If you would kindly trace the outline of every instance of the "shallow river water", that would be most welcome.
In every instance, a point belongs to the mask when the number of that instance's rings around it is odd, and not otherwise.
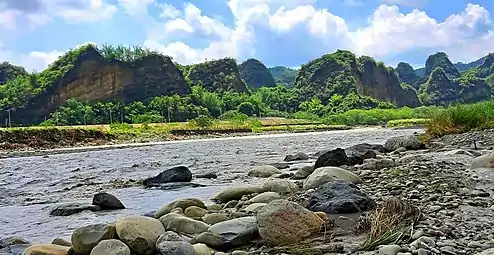
[[[207,201],[214,193],[227,186],[245,183],[260,182],[260,180],[246,178],[246,173],[251,166],[278,162],[282,162],[285,155],[301,152],[311,155],[321,150],[350,146],[359,143],[383,143],[392,136],[410,134],[421,130],[413,129],[396,130],[377,128],[351,130],[294,134],[284,134],[168,142],[163,144],[144,147],[104,150],[29,157],[0,159],[0,238],[14,235],[23,237],[32,242],[49,242],[56,237],[69,237],[74,228],[93,223],[112,222],[115,218],[130,214],[141,214],[155,210],[174,199],[186,197],[196,197]],[[161,171],[177,165],[187,165],[194,174],[213,172],[218,174],[218,179],[194,179],[193,182],[208,185],[204,187],[162,191],[136,187],[124,188],[113,188],[112,181],[122,181],[143,179],[157,174]],[[123,202],[127,209],[107,212],[86,212],[64,217],[49,216],[50,208],[59,203],[76,201],[81,202],[90,202],[93,194],[102,190],[114,194]],[[313,160],[295,163],[294,167],[310,164]]]

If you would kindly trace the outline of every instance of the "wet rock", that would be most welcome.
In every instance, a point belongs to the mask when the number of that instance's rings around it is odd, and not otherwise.
[[[30,243],[22,237],[12,236],[13,237],[9,237],[0,239],[0,248],[13,245],[28,244]]]
[[[200,208],[206,208],[205,203],[200,200],[196,198],[185,198],[181,199],[175,200],[158,210],[154,215],[155,218],[159,218],[164,215],[171,212],[172,210],[176,208],[180,208],[184,210],[191,206],[196,206]]]
[[[113,239],[109,240],[104,240],[98,243],[92,250],[90,254],[91,255],[131,255],[131,251],[129,247],[126,244],[119,240]]]
[[[375,207],[375,203],[368,195],[363,192],[354,184],[344,181],[332,181],[334,182],[327,183],[319,187],[312,195],[307,206],[311,211],[320,211],[332,214],[361,212],[373,209]]]
[[[190,206],[189,208],[188,206],[186,210],[185,208],[185,213],[184,211],[185,216],[195,219],[198,219],[202,217],[208,213],[208,211],[207,210],[197,206]]]
[[[218,178],[218,175],[216,174],[217,173],[212,172],[208,173],[200,174],[196,175],[196,178],[210,179],[214,179]]]
[[[157,242],[156,247],[157,250],[160,255],[195,255],[195,250],[193,246],[188,242],[182,239],[180,240],[168,240],[160,238]]]
[[[291,155],[287,155],[284,159],[284,161],[292,161],[305,160],[309,159],[308,155],[307,155],[304,153],[298,152],[300,153],[298,153]]]
[[[195,251],[195,255],[211,255],[212,253],[210,248],[206,245],[201,243],[196,243],[198,244],[194,244],[193,247]]]
[[[477,255],[490,255],[494,254],[494,248],[490,248],[492,249],[488,249],[476,254]]]
[[[407,149],[408,150],[415,150],[420,149],[425,147],[423,143],[414,135],[411,135],[407,136],[401,136],[393,137],[387,140],[384,146],[386,150],[386,151],[391,152],[396,150],[401,147],[403,147]]]
[[[27,248],[22,254],[23,255],[67,255],[69,251],[70,247],[62,246],[51,244],[36,244]]]
[[[362,169],[376,170],[380,170],[384,168],[390,168],[396,166],[396,162],[391,159],[384,158],[382,159],[365,159],[363,163],[360,167]]]
[[[293,244],[298,243],[315,232],[319,232],[324,223],[320,218],[310,211],[298,204],[287,200],[279,199],[271,202],[259,210],[256,217],[260,236],[267,245],[271,246]]]
[[[106,224],[95,224],[78,228],[74,230],[71,237],[71,241],[75,254],[87,254],[91,253],[91,251],[100,241],[115,238],[116,234],[115,226]]]
[[[280,194],[276,192],[268,191],[270,192],[264,192],[255,196],[249,200],[249,202],[254,203],[268,203],[274,200],[281,198]]]
[[[288,180],[270,179],[263,183],[261,189],[265,192],[275,192],[281,194],[288,194],[293,193],[299,190],[299,187],[292,181]]]
[[[256,222],[256,217],[243,217],[234,219],[218,223],[211,226],[208,231],[222,238],[225,242],[221,246],[232,247],[236,247],[247,244],[254,238],[258,235],[258,230]]]
[[[212,211],[220,211],[222,208],[222,206],[218,204],[212,204],[207,206],[207,210]]]
[[[156,242],[159,236],[165,233],[165,229],[159,220],[148,217],[140,216],[128,216],[117,220],[116,225],[116,230],[119,238],[133,250],[136,255],[154,255],[156,252]]]
[[[382,153],[386,152],[384,146],[378,144],[374,144],[362,143],[363,144],[359,144],[346,148],[345,147],[345,152],[351,165],[360,164],[362,164],[365,159],[374,158],[376,157],[377,153]]]
[[[191,219],[183,215],[175,213],[170,213],[163,216],[159,219],[165,228],[165,229],[173,231],[178,233],[193,234],[198,234],[207,231],[209,227],[209,225],[201,221]]]
[[[310,174],[312,174],[314,170],[314,166],[305,166],[297,170],[293,177],[293,179],[299,180],[297,179],[303,179],[307,178]]]
[[[290,167],[290,164],[288,163],[284,163],[285,162],[281,163],[275,163],[269,164],[281,170],[282,169],[286,169]]]
[[[472,162],[470,169],[487,168],[494,168],[494,152],[491,152],[491,153],[480,156],[475,158]]]
[[[92,204],[98,206],[103,210],[126,209],[125,208],[125,207],[119,199],[118,199],[114,196],[110,194],[105,192],[101,192],[94,195]]]
[[[192,179],[192,174],[190,170],[186,167],[184,166],[177,166],[179,167],[174,167],[166,170],[157,175],[157,176],[144,180],[143,184],[147,187],[154,186],[159,186],[164,183],[181,182],[190,182]]]
[[[338,149],[331,150],[326,152],[320,156],[318,158],[314,166],[314,169],[317,169],[321,167],[332,166],[338,167],[344,165],[350,165],[350,162],[344,150],[340,148],[336,148]]]
[[[55,216],[68,216],[88,210],[91,211],[99,211],[102,209],[98,206],[89,204],[77,203],[66,203],[64,204],[56,205],[55,207],[51,209],[50,214],[50,215]]]
[[[310,189],[314,189],[328,182],[331,182],[335,180],[341,180],[348,181],[354,183],[361,183],[362,179],[353,173],[347,170],[337,167],[325,167],[316,169],[303,183],[303,188],[306,190]]]
[[[230,202],[228,201],[235,200],[240,200],[244,195],[248,195],[254,193],[259,193],[263,190],[259,187],[253,186],[240,186],[238,187],[231,187],[224,190],[220,192],[213,197],[214,200],[218,200],[223,203]]]
[[[70,241],[60,238],[56,238],[50,243],[52,244],[59,245],[63,246],[72,247],[72,243]]]
[[[208,214],[207,214],[202,217],[202,221],[206,223],[206,224],[213,225],[217,223],[222,222],[228,220],[228,218],[226,215],[219,213],[210,213]]]
[[[200,234],[191,239],[190,242],[191,244],[202,243],[203,243],[212,248],[220,250],[226,250],[230,249],[230,246],[226,244],[224,239],[219,235],[211,232],[204,232]]]
[[[273,176],[271,175],[279,174],[282,172],[277,168],[273,166],[269,165],[265,165],[263,166],[256,166],[250,169],[248,173],[248,176],[254,177],[265,178]]]
[[[254,203],[249,205],[243,210],[246,211],[248,213],[255,213],[267,204],[265,203]]]
[[[384,245],[379,248],[379,255],[396,255],[401,251],[401,247],[398,245]]]

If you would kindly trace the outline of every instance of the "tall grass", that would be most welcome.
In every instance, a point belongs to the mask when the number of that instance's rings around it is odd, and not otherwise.
[[[431,117],[427,125],[427,134],[431,137],[439,137],[448,134],[466,132],[472,130],[484,129],[489,128],[494,128],[494,100],[482,102],[473,104],[459,105],[436,111]]]
[[[437,107],[426,107],[412,108],[405,107],[397,109],[380,109],[358,110],[350,110],[340,114],[327,116],[324,120],[325,123],[333,125],[348,125],[352,126],[359,125],[381,125],[393,120],[414,119],[427,119],[433,112],[437,111]]]

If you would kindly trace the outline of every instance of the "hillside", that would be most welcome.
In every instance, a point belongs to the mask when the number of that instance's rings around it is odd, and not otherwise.
[[[249,59],[239,65],[240,76],[245,82],[249,87],[256,89],[260,88],[261,86],[268,87],[276,87],[276,82],[272,75],[269,71],[267,67],[257,59]]]
[[[218,92],[231,90],[239,92],[247,92],[248,90],[246,84],[242,81],[238,67],[235,59],[229,58],[223,58],[193,65],[187,67],[185,77],[193,84],[199,84],[210,91],[214,91]]]
[[[458,62],[454,64],[453,64],[460,73],[462,73],[470,69],[480,66],[484,61],[484,59],[487,57],[483,57],[479,59],[468,63]],[[415,74],[418,76],[423,77],[425,74],[425,67],[423,67],[415,70]]]
[[[0,63],[0,85],[4,84],[5,83],[10,80],[12,80],[20,76],[26,75],[28,74],[24,68],[22,67],[13,65],[7,62],[2,62],[4,63]]]
[[[297,70],[282,66],[275,66],[268,69],[274,78],[277,84],[282,84],[289,87],[293,87],[295,80],[298,71]]]

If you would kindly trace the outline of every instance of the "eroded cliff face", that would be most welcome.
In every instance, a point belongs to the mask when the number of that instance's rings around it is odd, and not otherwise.
[[[183,94],[189,93],[189,89],[182,74],[169,58],[157,55],[151,55],[131,63],[126,63],[118,61],[109,61],[105,59],[93,48],[80,55],[74,67],[61,78],[39,95],[31,100],[23,107],[15,110],[16,119],[23,123],[35,123],[41,121],[61,105],[71,98],[81,101],[95,102],[105,100],[116,100],[127,102],[138,100],[145,100],[158,95]]]

